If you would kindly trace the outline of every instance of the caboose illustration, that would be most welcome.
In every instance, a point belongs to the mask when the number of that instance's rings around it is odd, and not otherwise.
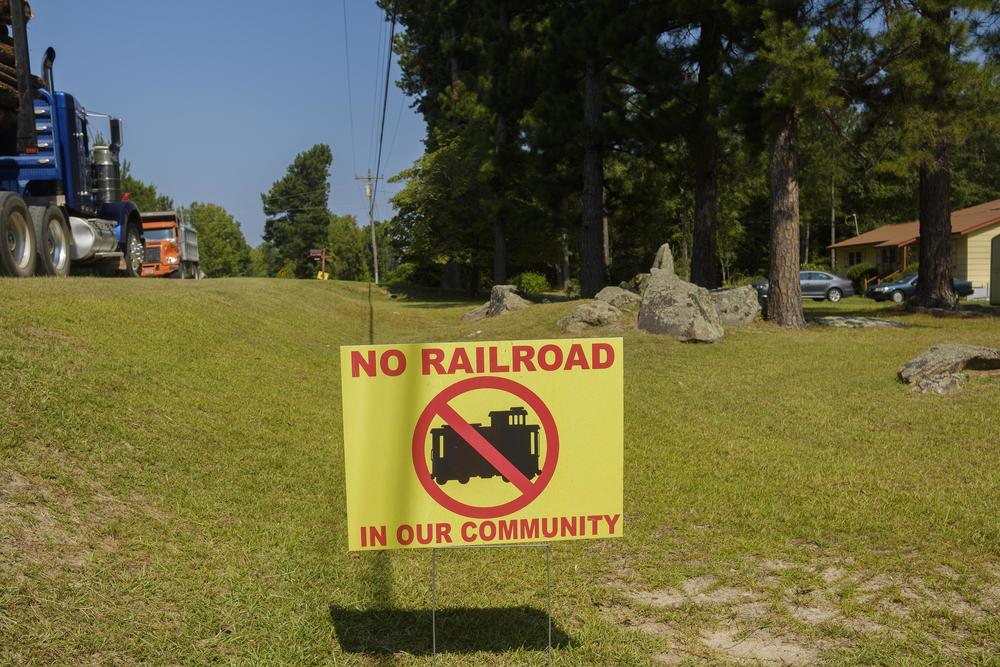
[[[471,424],[496,450],[530,480],[540,474],[539,461],[539,426],[526,423],[528,413],[524,407],[513,407],[505,411],[494,411],[489,413],[490,425]],[[488,479],[502,474],[448,425],[430,430],[431,438],[431,477],[440,486],[453,479],[465,485],[473,476]],[[503,477],[504,482],[510,481]]]

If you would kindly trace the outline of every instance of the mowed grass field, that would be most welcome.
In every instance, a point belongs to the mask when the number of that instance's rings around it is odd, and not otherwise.
[[[369,339],[368,287],[360,284],[256,280],[181,281],[37,280],[0,282],[0,664],[283,664],[430,665],[430,552],[349,555],[346,540],[338,347]],[[975,378],[963,392],[947,397],[915,395],[894,378],[900,365],[936,342],[962,342],[1000,346],[1000,318],[946,319],[900,313],[857,298],[838,305],[807,303],[809,314],[865,310],[901,319],[908,329],[783,331],[762,323],[731,332],[717,345],[687,345],[625,329],[625,536],[622,540],[557,543],[552,550],[556,665],[721,664],[1000,664],[1000,378]],[[545,562],[543,549],[445,551],[438,557],[439,665],[545,664]],[[462,322],[471,302],[431,294],[391,297],[376,290],[373,322],[376,343],[559,337],[555,324],[574,304],[546,304],[490,321]]]

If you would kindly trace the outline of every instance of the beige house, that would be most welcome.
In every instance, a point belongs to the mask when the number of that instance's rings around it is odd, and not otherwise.
[[[952,261],[955,278],[970,280],[975,291],[973,298],[985,298],[989,296],[990,286],[991,244],[993,238],[1000,235],[1000,199],[953,212],[951,217],[952,231]],[[904,269],[919,259],[919,222],[914,221],[884,226],[835,244],[829,247],[835,250],[836,268],[842,270],[859,263],[871,263],[878,267],[880,277]]]

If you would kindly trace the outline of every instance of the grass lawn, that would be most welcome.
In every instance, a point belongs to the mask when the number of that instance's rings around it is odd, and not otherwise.
[[[338,346],[368,341],[367,285],[268,280],[138,281],[81,279],[0,282],[0,664],[429,664],[430,552],[351,555],[346,551]],[[977,378],[952,397],[919,396],[894,379],[900,365],[936,342],[961,342],[1000,346],[1000,318],[941,319],[852,298],[837,304],[807,302],[807,315],[861,313],[899,318],[907,329],[782,331],[761,322],[729,333],[716,345],[687,345],[625,329],[625,539],[557,544],[552,548],[557,665],[636,665],[664,663],[1000,664],[1000,378]],[[543,549],[449,551],[438,558],[441,665],[544,664],[545,561]],[[462,322],[470,302],[437,294],[387,295],[375,292],[375,342],[553,337],[572,303],[545,304],[490,321]]]

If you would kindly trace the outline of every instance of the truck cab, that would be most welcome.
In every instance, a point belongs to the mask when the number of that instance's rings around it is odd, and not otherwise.
[[[122,143],[122,121],[109,115],[88,112],[72,94],[56,90],[53,77],[54,49],[47,49],[43,62],[43,80],[30,75],[26,18],[21,2],[10,3],[13,36],[4,38],[14,46],[17,78],[17,109],[0,117],[0,275],[22,277],[40,275],[68,276],[71,264],[92,266],[102,272],[112,269],[134,277],[140,276],[144,252],[141,216],[135,204],[122,197],[120,182],[120,151]]]
[[[198,279],[200,275],[200,266],[197,233],[193,226],[188,225],[175,211],[146,213],[142,214],[143,231],[145,240],[145,253],[142,269],[142,277],[168,277],[182,279]]]

